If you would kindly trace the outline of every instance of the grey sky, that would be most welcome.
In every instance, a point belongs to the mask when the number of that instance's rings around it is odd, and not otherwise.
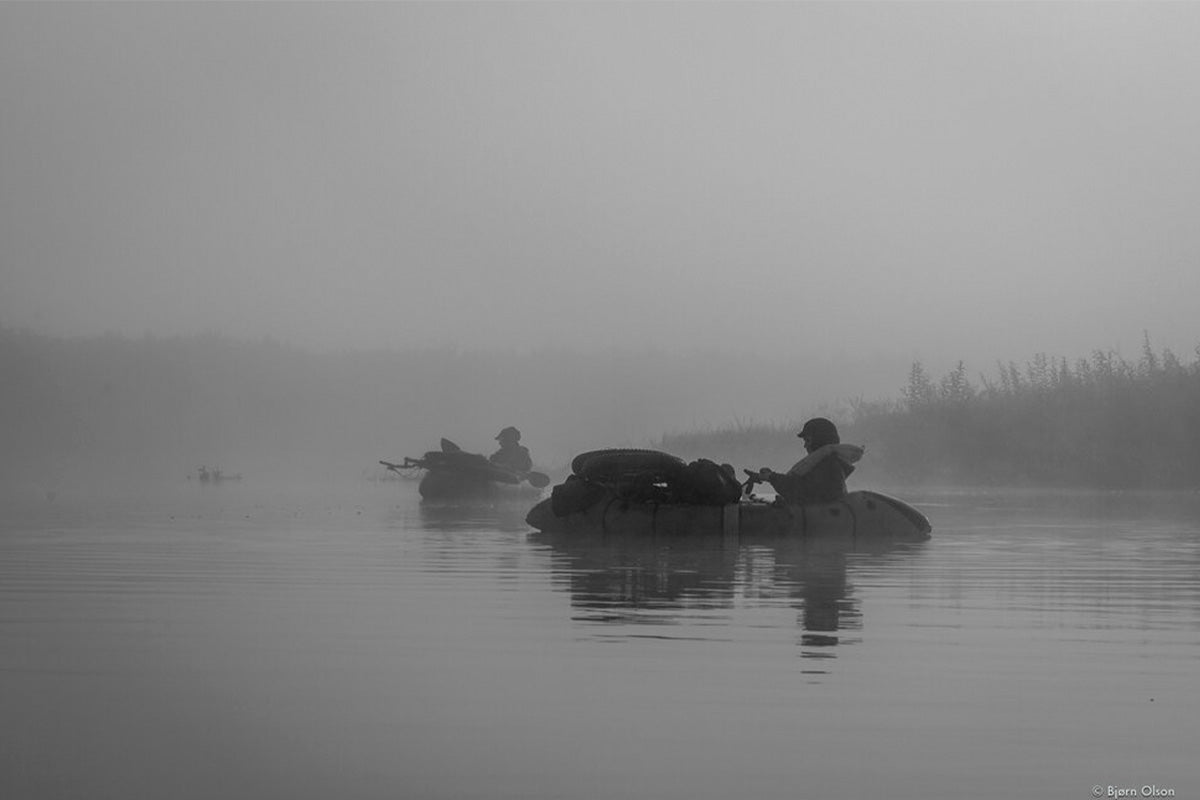
[[[239,337],[271,336],[315,348],[433,344],[506,348],[713,347],[1021,359],[1037,351],[1071,356],[1110,346],[1136,356],[1143,328],[1161,345],[1187,354],[1200,340],[1195,297],[1200,295],[1200,5],[1187,3],[519,4],[22,4],[4,3],[0,19],[0,324],[62,334],[223,332]]]

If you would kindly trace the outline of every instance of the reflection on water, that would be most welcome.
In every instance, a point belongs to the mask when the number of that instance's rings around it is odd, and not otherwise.
[[[112,496],[67,491],[0,504],[0,799],[284,797],[290,800],[426,798],[774,798],[1087,797],[1095,785],[1172,787],[1178,797],[1200,796],[1193,742],[1200,736],[1200,698],[1194,690],[1200,646],[1200,501],[1195,496],[945,492],[909,498],[934,521],[933,540],[879,551],[841,550],[822,542],[645,540],[545,536],[524,525],[524,505],[423,505],[411,484],[262,489],[255,484],[201,487]]]
[[[529,508],[525,502],[460,503],[423,501],[418,504],[418,516],[421,527],[428,530],[494,529],[504,531],[527,531],[528,527],[524,520]]]
[[[1196,626],[1200,608],[1200,494],[1051,492],[961,493],[939,495],[943,530],[938,549],[937,574],[929,578],[940,601],[953,608],[982,602],[1037,615],[1027,623],[1038,626],[1086,624],[1088,628],[1176,626],[1183,619]]]
[[[643,539],[614,535],[585,536],[536,532],[529,537],[554,553],[553,568],[558,584],[569,593],[577,622],[594,623],[607,627],[595,635],[606,638],[659,636],[665,638],[721,636],[719,626],[734,625],[742,610],[785,605],[794,610],[802,658],[833,658],[833,646],[857,640],[846,635],[862,628],[862,608],[847,574],[850,561],[862,566],[915,557],[923,544],[882,545],[858,551],[824,542],[775,541],[727,543],[719,539]],[[659,626],[663,630],[649,633],[647,626]]]

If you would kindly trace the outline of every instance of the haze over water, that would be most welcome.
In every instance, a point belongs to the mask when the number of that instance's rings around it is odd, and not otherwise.
[[[266,337],[318,350],[409,347],[730,350],[972,362],[975,370],[1042,351],[1071,358],[1114,347],[1135,355],[1145,329],[1162,345],[1186,354],[1199,342],[1191,299],[1200,293],[1200,236],[1193,222],[1200,176],[1199,7],[1190,3],[802,3],[606,4],[501,3],[247,4],[4,3],[0,10],[0,324],[58,335],[223,333],[244,340]]]
[[[667,432],[793,421],[830,403],[895,397],[917,359],[936,377],[961,359],[972,382],[998,361],[1062,366],[1110,349],[1135,363],[1143,341],[1194,359],[1200,250],[1200,5],[1188,3],[0,3],[0,800],[523,798],[945,798],[1199,796],[1200,514],[1194,494],[895,490],[933,519],[931,542],[873,553],[778,543],[563,541],[532,535],[521,508],[422,506],[412,484],[370,482],[377,460],[418,456],[444,436],[484,453],[501,426],[520,426],[538,467],[556,474],[584,448],[650,445]],[[200,464],[246,474],[243,482],[201,486]],[[1167,468],[1150,447],[1135,478],[1153,486]],[[984,425],[991,448],[1029,430]],[[878,437],[852,481],[874,482]],[[1161,413],[1155,431],[1195,430]],[[1131,392],[1122,426],[1144,412]],[[939,441],[964,441],[927,419]],[[1154,387],[1183,385],[1162,368]]]
[[[260,797],[785,798],[1088,796],[1093,787],[1164,787],[1188,798],[1200,790],[1192,745],[1200,732],[1194,668],[1200,656],[1200,513],[1195,496],[926,493],[911,498],[934,522],[932,541],[868,553],[792,543],[749,542],[723,547],[695,543],[543,538],[523,524],[524,506],[452,508],[421,504],[409,481],[285,489],[190,482],[165,490],[11,500],[0,517],[0,738],[5,742],[0,794],[12,798]]]

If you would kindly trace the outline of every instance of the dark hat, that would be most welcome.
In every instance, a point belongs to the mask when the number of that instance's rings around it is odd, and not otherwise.
[[[806,422],[797,436],[808,441],[817,446],[828,444],[836,444],[840,442],[840,438],[836,426],[829,420],[825,418],[812,418]]]
[[[502,429],[499,434],[495,438],[497,441],[510,436],[516,440],[519,440],[521,436],[520,431],[516,428],[512,426],[509,426]]]

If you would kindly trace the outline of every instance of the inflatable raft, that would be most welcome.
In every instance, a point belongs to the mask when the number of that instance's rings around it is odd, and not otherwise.
[[[388,469],[401,474],[410,474],[418,470],[424,471],[417,490],[423,499],[434,500],[525,498],[540,496],[542,487],[548,484],[550,478],[539,472],[519,472],[494,464],[481,454],[463,452],[444,439],[443,451],[428,451],[420,459],[406,458],[402,464],[380,461]]]
[[[702,459],[687,463],[671,454],[650,450],[611,449],[586,452],[573,459],[571,476],[552,490],[550,497],[536,504],[526,517],[529,525],[545,533],[593,533],[635,536],[686,536],[833,538],[852,543],[867,539],[883,542],[918,542],[930,538],[931,526],[925,515],[899,499],[873,491],[852,491],[836,501],[799,505],[761,499],[751,494],[756,478],[740,485],[733,476],[733,467]]]
[[[533,507],[526,517],[527,523],[540,531],[551,533],[595,533],[646,536],[799,537],[835,537],[851,542],[868,539],[880,541],[918,542],[930,539],[931,525],[922,513],[901,500],[874,491],[853,491],[837,501],[819,504],[793,506],[753,499],[718,505],[638,502],[622,499],[610,491],[605,491],[585,508],[561,515],[555,513],[552,498],[547,498]]]
[[[541,496],[541,490],[523,482],[519,476],[501,469],[486,470],[433,468],[429,470],[421,479],[418,485],[418,492],[424,500],[445,500],[487,498],[492,499],[511,497],[515,499]]]

